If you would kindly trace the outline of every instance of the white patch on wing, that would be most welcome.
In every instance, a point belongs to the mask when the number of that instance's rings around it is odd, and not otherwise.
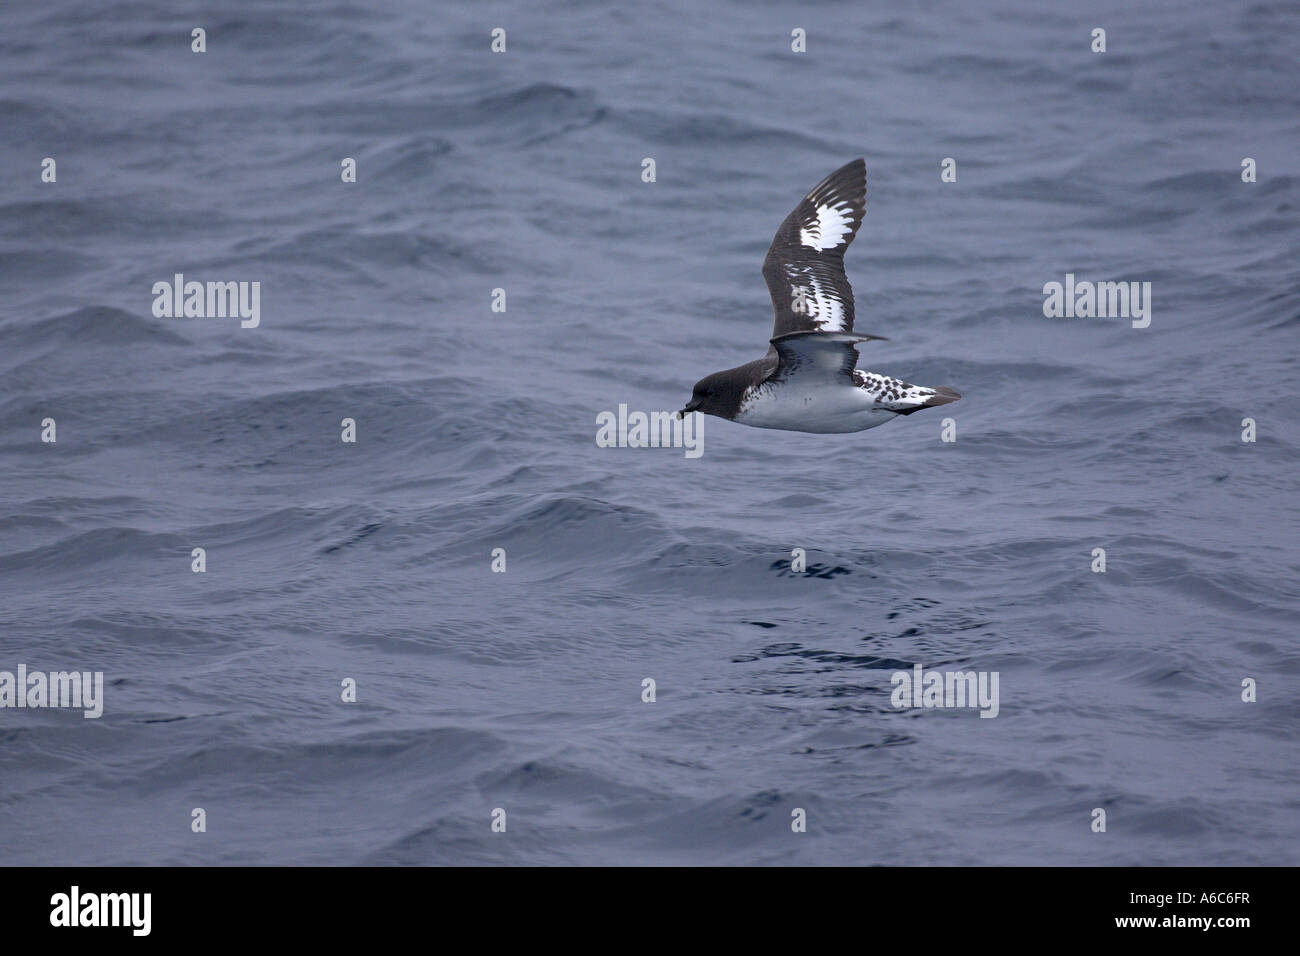
[[[852,233],[852,218],[853,210],[850,203],[842,200],[833,205],[823,204],[816,209],[816,221],[808,226],[800,229],[800,240],[804,246],[821,251],[831,250],[843,244],[846,237]]]
[[[847,331],[844,304],[834,295],[832,290],[825,289],[812,272],[792,264],[787,267],[787,276],[791,283],[791,308],[794,313],[808,318],[821,331]]]

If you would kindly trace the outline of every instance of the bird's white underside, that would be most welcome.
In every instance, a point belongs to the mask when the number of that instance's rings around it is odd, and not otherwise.
[[[795,368],[779,381],[766,381],[747,389],[734,421],[755,427],[823,433],[855,432],[880,425],[904,411],[921,406],[936,394],[934,389],[915,385],[862,369],[853,369],[851,381],[829,365],[816,361],[820,353],[813,353],[808,364]]]
[[[846,384],[838,386],[830,384],[823,376],[810,376],[804,382],[795,376],[788,380],[778,383],[765,382],[749,388],[734,421],[754,427],[822,433],[840,433],[861,431],[884,423],[898,414],[877,404],[872,396],[862,389]]]

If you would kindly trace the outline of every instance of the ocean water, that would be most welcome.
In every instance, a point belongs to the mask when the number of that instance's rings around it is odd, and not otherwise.
[[[104,672],[103,717],[68,709],[0,709],[0,862],[15,864],[1300,864],[1296,346],[1300,320],[1300,8],[1290,3],[637,3],[236,2],[182,9],[161,0],[62,2],[0,7],[0,670]],[[601,411],[679,409],[699,377],[762,355],[772,317],[759,266],[775,228],[810,186],[857,155],[868,162],[868,216],[846,259],[861,330],[889,337],[864,349],[861,367],[962,392],[962,401],[849,436],[761,431],[709,417],[697,459],[678,448],[599,448]],[[1077,279],[1151,282],[1151,320],[1045,317],[1043,285]],[[999,710],[894,707],[892,677],[914,667],[999,674]],[[155,317],[153,284],[186,279],[260,282],[260,320]],[[190,51],[192,28],[206,29],[207,53]]]

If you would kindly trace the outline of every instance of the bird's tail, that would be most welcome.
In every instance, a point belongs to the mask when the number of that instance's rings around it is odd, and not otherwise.
[[[881,404],[901,415],[911,414],[924,408],[945,405],[959,400],[962,396],[950,387],[942,386],[933,388],[910,386],[895,398],[881,400]]]

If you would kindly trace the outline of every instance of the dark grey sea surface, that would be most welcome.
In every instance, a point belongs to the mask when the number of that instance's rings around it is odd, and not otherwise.
[[[1297,333],[1300,329],[1300,7],[1293,3],[556,3],[68,2],[0,6],[0,669],[103,671],[105,713],[0,708],[0,864],[1299,864],[1300,852]],[[962,401],[849,436],[763,431],[708,417],[699,459],[678,448],[598,448],[599,412],[677,410],[699,377],[761,356],[772,325],[759,263],[777,226],[811,185],[857,155],[867,159],[868,216],[846,259],[861,330],[890,338],[863,348],[862,367],[962,392]],[[1000,674],[999,714],[892,706],[891,676],[914,666]],[[1043,316],[1043,289],[1066,277],[1152,283],[1152,322]],[[153,283],[188,280],[261,282],[260,322],[154,316]],[[207,53],[190,52],[192,28],[207,29]],[[939,181],[944,157],[957,159],[957,182]],[[1107,30],[1107,53],[1090,52],[1093,28]],[[808,572],[791,572],[793,548],[807,549]],[[340,181],[343,158],[356,158],[357,183]]]

